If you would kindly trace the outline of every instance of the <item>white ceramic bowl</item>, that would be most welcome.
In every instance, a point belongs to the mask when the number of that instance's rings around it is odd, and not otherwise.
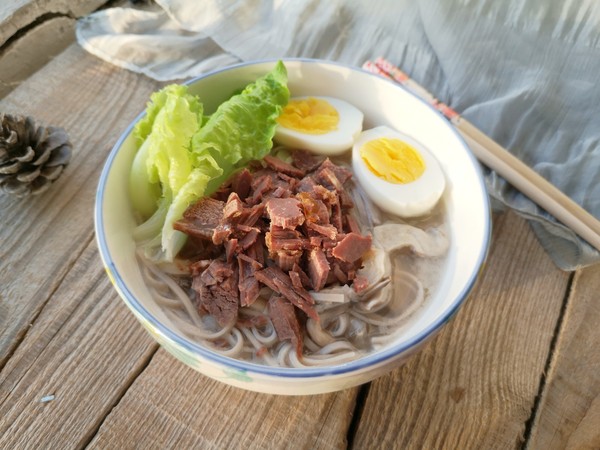
[[[429,149],[439,160],[447,178],[447,187],[444,196],[451,233],[451,242],[446,269],[439,280],[440,288],[415,321],[390,345],[380,351],[348,363],[321,368],[274,368],[240,361],[219,355],[189,340],[168,325],[168,320],[150,296],[135,259],[132,235],[134,220],[127,193],[128,172],[136,150],[131,132],[140,115],[125,131],[111,151],[100,178],[95,207],[95,227],[100,253],[109,276],[119,294],[134,314],[155,339],[177,358],[207,376],[241,388],[267,393],[296,395],[321,393],[339,390],[367,382],[388,372],[402,363],[436,333],[456,312],[474,285],[487,253],[491,225],[489,204],[479,165],[453,127],[436,111],[423,101],[392,82],[359,69],[324,61],[289,59],[284,61],[288,71],[291,96],[322,95],[340,98],[358,107],[365,115],[365,129],[380,125],[387,125],[411,136]],[[274,61],[239,64],[208,74],[191,81],[191,92],[199,94],[207,112],[212,111],[234,91],[261,76],[273,67]]]

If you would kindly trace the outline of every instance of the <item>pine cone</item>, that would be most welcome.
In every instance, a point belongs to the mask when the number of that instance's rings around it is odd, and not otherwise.
[[[72,147],[67,134],[63,128],[37,126],[33,118],[0,113],[0,188],[5,192],[21,197],[31,194],[35,195],[43,192],[49,188],[51,183],[59,177],[70,160]]]

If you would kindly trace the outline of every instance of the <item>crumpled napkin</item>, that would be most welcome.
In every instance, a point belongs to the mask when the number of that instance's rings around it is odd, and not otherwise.
[[[106,61],[162,81],[189,78],[232,63],[257,59],[295,56],[328,59],[359,66],[366,60],[382,55],[400,67],[416,81],[534,169],[598,218],[600,214],[600,91],[597,80],[600,69],[600,3],[595,0],[562,3],[543,0],[508,0],[501,2],[486,0],[372,0],[368,2],[357,0],[209,0],[156,0],[156,5],[144,9],[114,8],[100,11],[80,20],[77,25],[77,39],[83,48]],[[600,262],[600,253],[509,185],[492,171],[486,171],[487,188],[497,207],[509,207],[528,219],[541,243],[560,269],[571,270]]]

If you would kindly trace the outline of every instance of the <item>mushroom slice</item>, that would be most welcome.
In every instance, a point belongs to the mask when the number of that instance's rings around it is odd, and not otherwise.
[[[405,224],[386,223],[375,227],[373,231],[373,236],[387,253],[404,248],[410,248],[416,255],[427,257],[438,257],[443,255],[447,252],[449,245],[449,241],[446,233],[438,229],[432,229],[427,232],[419,228]]]
[[[357,271],[357,275],[365,277],[369,282],[369,286],[373,286],[383,278],[389,278],[391,274],[391,266],[390,259],[388,254],[381,245],[376,238],[372,243],[372,246],[368,253],[363,258],[363,266]]]

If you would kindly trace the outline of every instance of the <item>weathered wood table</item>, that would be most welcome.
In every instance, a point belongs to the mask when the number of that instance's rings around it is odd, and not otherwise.
[[[45,123],[65,127],[72,139],[75,154],[66,172],[46,194],[23,200],[0,195],[0,449],[139,448],[411,448],[528,448],[533,449],[600,448],[600,265],[568,274],[555,268],[524,221],[511,213],[495,216],[491,251],[478,285],[460,312],[423,351],[412,358],[405,366],[369,384],[337,393],[305,397],[284,397],[246,392],[205,378],[163,351],[136,321],[112,287],[102,267],[93,232],[93,206],[98,177],[109,150],[129,122],[141,111],[150,93],[160,87],[159,83],[99,61],[72,43],[43,67],[5,85],[8,94],[0,100],[0,111],[32,115]],[[12,69],[17,38],[10,40],[10,33],[2,36],[0,64],[5,73]],[[0,20],[14,20],[6,13]]]

